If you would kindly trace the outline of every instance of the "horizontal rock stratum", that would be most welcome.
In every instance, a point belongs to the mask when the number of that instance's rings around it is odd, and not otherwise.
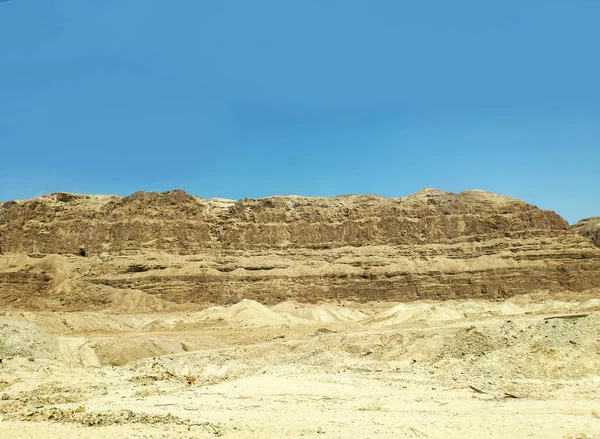
[[[572,226],[577,232],[583,236],[588,237],[594,242],[596,246],[600,247],[600,217],[593,217],[591,218],[583,219]]]
[[[426,189],[405,197],[389,199],[373,195],[352,195],[332,197],[279,196],[236,201],[223,199],[203,200],[179,190],[162,193],[138,192],[126,197],[55,193],[30,200],[6,202],[0,205],[0,304],[16,308],[87,309],[108,307],[134,296],[141,306],[168,307],[170,303],[227,304],[247,297],[269,304],[289,299],[308,302],[331,299],[408,301],[420,298],[438,299],[480,297],[492,299],[536,291],[580,291],[600,287],[600,250],[590,238],[576,233],[561,216],[515,199],[482,191],[466,191],[458,194]]]

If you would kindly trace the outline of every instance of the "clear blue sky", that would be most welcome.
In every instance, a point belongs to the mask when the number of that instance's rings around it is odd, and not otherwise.
[[[571,222],[600,214],[600,0],[366,0],[178,1],[126,0],[11,0],[0,4],[0,200],[28,198],[55,191],[128,194],[141,189],[161,191],[178,188],[202,197],[259,197],[277,194],[324,195],[373,192],[384,196],[403,196],[427,186],[454,192],[469,189],[482,189],[510,195],[559,213]]]

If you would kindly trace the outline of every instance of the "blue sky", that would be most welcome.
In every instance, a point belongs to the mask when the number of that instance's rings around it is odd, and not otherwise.
[[[401,197],[427,186],[454,192],[469,189],[482,189],[513,196],[557,212],[571,222],[600,213],[600,0],[422,0],[326,0],[150,1],[12,0],[0,4],[0,200],[28,198],[55,191],[128,194],[138,190],[161,191],[180,188],[197,196],[239,198],[279,194],[326,195],[364,193]]]

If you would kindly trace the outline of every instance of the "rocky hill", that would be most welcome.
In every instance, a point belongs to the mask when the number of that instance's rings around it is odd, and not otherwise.
[[[329,299],[354,300],[400,300],[486,297],[491,299],[540,290],[559,291],[580,291],[600,286],[600,249],[575,231],[558,215],[512,198],[481,191],[468,191],[456,194],[429,189],[405,197],[389,199],[373,195],[352,195],[327,198],[290,196],[239,200],[201,199],[178,190],[162,193],[137,192],[127,197],[57,193],[25,201],[10,201],[0,205],[0,305],[21,308],[79,309],[108,307],[134,296],[146,303],[170,303],[227,304],[247,297],[269,304],[288,299],[307,302]]]
[[[574,230],[583,236],[588,237],[593,241],[596,246],[600,247],[600,217],[594,217],[590,218],[584,219],[571,226]]]

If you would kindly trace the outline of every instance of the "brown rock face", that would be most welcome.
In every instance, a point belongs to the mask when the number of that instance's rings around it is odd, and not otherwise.
[[[219,199],[204,200],[177,190],[164,193],[137,192],[127,197],[82,195],[56,193],[31,200],[6,202],[0,208],[0,302],[15,307],[45,306],[74,309],[103,307],[118,290],[137,289],[168,301],[225,304],[245,297],[270,303],[291,298],[302,301],[333,299],[368,300],[410,300],[421,298],[505,297],[536,290],[577,291],[600,286],[600,249],[574,231],[556,214],[511,198],[480,191],[468,191],[457,194],[427,189],[406,197],[389,199],[371,195],[356,195],[333,197],[273,197],[235,201]]]
[[[589,238],[593,241],[596,246],[600,247],[600,217],[593,217],[591,218],[583,219],[572,226],[573,230],[574,230],[581,235]]]

